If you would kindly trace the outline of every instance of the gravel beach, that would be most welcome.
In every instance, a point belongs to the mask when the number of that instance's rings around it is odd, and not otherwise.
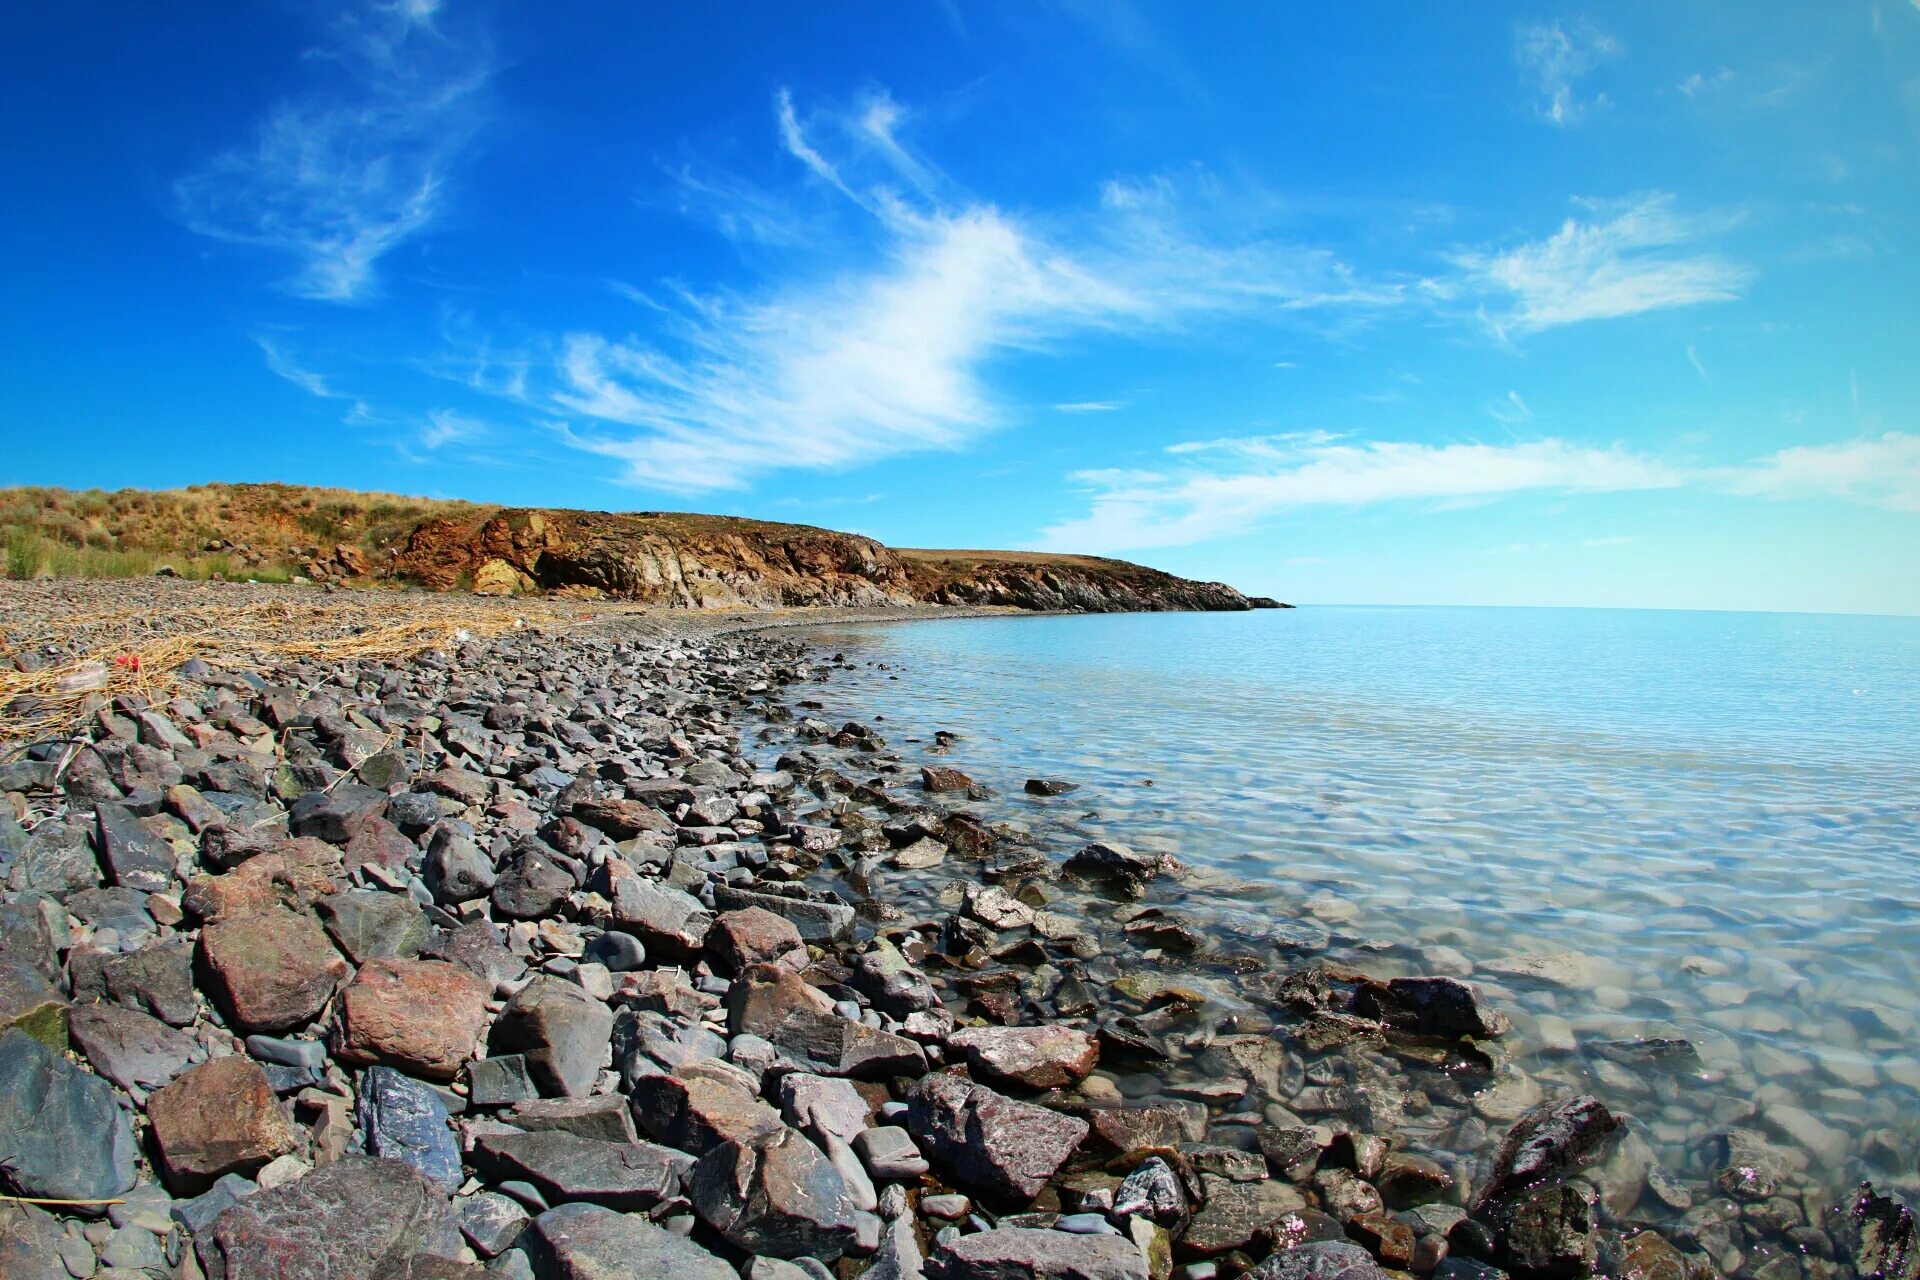
[[[808,623],[959,615],[954,609],[676,611],[581,600],[507,599],[143,581],[0,584],[0,1088],[0,1277],[657,1277],[930,1280],[1296,1280],[1406,1273],[1455,1280],[1915,1274],[1911,1219],[1894,1200],[1815,1184],[1767,1137],[1733,1128],[1694,1176],[1663,1169],[1606,1097],[1552,1094],[1501,1066],[1510,1020],[1471,983],[1440,974],[1382,979],[1320,957],[1312,937],[1212,937],[1158,898],[1186,869],[1116,842],[1052,848],[995,811],[997,792],[1068,797],[1073,779],[975,779],[953,765],[952,741],[889,744],[884,723],[822,721],[811,690],[845,660],[807,641]],[[1685,1045],[1647,1042],[1622,1053],[1684,1057]]]

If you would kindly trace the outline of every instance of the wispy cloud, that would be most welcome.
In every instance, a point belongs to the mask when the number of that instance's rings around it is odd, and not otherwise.
[[[1735,493],[1773,499],[1831,498],[1903,512],[1920,512],[1920,435],[1889,431],[1878,436],[1830,444],[1790,447],[1777,451],[1749,465],[1722,473],[1722,483]]]
[[[1703,381],[1708,382],[1712,381],[1711,375],[1698,353],[1695,345],[1690,343],[1685,348],[1686,355],[1689,362]]]
[[[1207,452],[1230,456],[1214,469],[1188,469],[1177,474],[1082,471],[1069,476],[1091,497],[1088,515],[1044,529],[1039,544],[1046,549],[1104,552],[1192,544],[1247,531],[1284,512],[1309,508],[1423,500],[1451,503],[1486,500],[1523,492],[1590,493],[1668,488],[1684,483],[1684,473],[1653,458],[1616,446],[1595,448],[1552,439],[1512,444],[1384,442],[1349,443],[1325,439],[1289,440],[1283,437],[1259,437],[1208,442]]]
[[[1581,98],[1578,84],[1604,62],[1619,56],[1624,49],[1620,42],[1588,21],[1528,24],[1516,33],[1515,57],[1523,75],[1540,96],[1537,108],[1543,118],[1562,128],[1576,124],[1593,111],[1611,105],[1604,92]]]
[[[1680,92],[1689,97],[1699,97],[1724,87],[1734,79],[1734,71],[1724,67],[1710,74],[1696,72],[1681,81],[1677,86]]]
[[[1498,421],[1509,426],[1518,425],[1529,421],[1534,417],[1531,409],[1517,391],[1509,391],[1506,396],[1490,402],[1487,407],[1487,412]]]
[[[437,25],[437,5],[424,0],[352,9],[332,26],[328,40],[308,59],[333,83],[275,105],[257,127],[251,142],[220,154],[174,184],[175,203],[185,224],[199,234],[292,257],[299,265],[284,286],[297,296],[335,302],[359,301],[377,292],[379,259],[428,226],[441,210],[449,170],[476,130],[481,94],[489,75],[488,57],[470,41],[455,39]]]
[[[275,342],[268,338],[256,336],[255,341],[260,348],[271,372],[314,396],[327,399],[346,398],[345,394],[333,388],[324,375],[301,366]]]
[[[1052,407],[1055,411],[1067,413],[1092,413],[1117,411],[1125,407],[1122,401],[1085,401],[1077,402],[1056,403]]]
[[[1681,214],[1670,194],[1652,193],[1625,200],[1581,202],[1588,219],[1568,218],[1552,236],[1499,251],[1462,253],[1455,260],[1465,274],[1464,286],[1488,298],[1482,309],[1483,322],[1499,336],[1530,333],[1584,321],[1622,317],[1649,311],[1735,299],[1753,278],[1750,268],[1693,245],[1726,221]]]
[[[911,114],[883,92],[808,115],[784,89],[773,100],[773,125],[781,148],[836,205],[843,234],[785,256],[791,273],[749,293],[702,293],[678,287],[648,334],[619,336],[581,330],[554,336],[514,392],[533,408],[565,416],[568,444],[621,462],[626,481],[678,491],[739,488],[771,469],[838,469],[915,451],[960,448],[1014,416],[990,384],[989,365],[1012,353],[1046,353],[1083,337],[1169,331],[1198,316],[1231,314],[1272,319],[1322,310],[1356,313],[1399,305],[1399,286],[1363,280],[1331,253],[1192,215],[1178,182],[1108,183],[1096,205],[1046,218],[1022,217],[960,190],[907,143]],[[742,201],[756,216],[783,201],[727,179],[707,183],[706,192],[751,191]],[[1120,402],[1089,401],[1059,408],[1083,413],[1121,407]]]
[[[452,409],[440,408],[429,412],[425,424],[418,433],[419,443],[430,450],[458,443],[472,443],[485,437],[490,432],[486,423]]]
[[[1425,501],[1442,510],[1524,494],[1601,494],[1691,487],[1765,499],[1829,499],[1905,512],[1920,511],[1920,436],[1896,432],[1839,443],[1788,448],[1739,465],[1705,466],[1676,462],[1617,445],[1595,446],[1551,438],[1500,445],[1477,443],[1362,442],[1324,433],[1232,438],[1180,443],[1165,450],[1177,459],[1168,468],[1083,470],[1067,477],[1088,498],[1087,514],[1046,527],[1037,542],[1042,549],[1096,553],[1121,552],[1214,541],[1246,534],[1277,517],[1299,510]],[[1593,548],[1626,545],[1629,535],[1588,538],[1580,545]]]

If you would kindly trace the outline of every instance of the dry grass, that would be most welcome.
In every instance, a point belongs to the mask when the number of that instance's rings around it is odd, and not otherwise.
[[[425,519],[463,517],[490,509],[468,503],[279,484],[213,484],[174,490],[75,491],[35,487],[0,489],[0,546],[4,546],[4,572],[9,578],[125,578],[150,576],[164,564],[184,578],[284,582],[302,570],[301,549],[346,544],[358,547],[377,562]],[[230,545],[208,550],[215,540]]]

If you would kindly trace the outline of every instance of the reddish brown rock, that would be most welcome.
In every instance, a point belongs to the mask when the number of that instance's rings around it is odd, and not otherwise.
[[[373,864],[391,870],[398,870],[407,866],[409,861],[418,857],[420,850],[396,827],[384,818],[370,818],[349,839],[344,849],[345,865],[350,868]]]
[[[288,841],[271,851],[249,859],[234,870],[219,876],[196,876],[186,890],[182,905],[189,916],[209,922],[232,919],[280,906],[302,911],[316,901],[339,890],[336,878],[342,873],[342,850],[316,839],[302,838]]]
[[[965,791],[976,785],[969,776],[956,769],[940,766],[928,766],[921,769],[921,780],[923,788],[930,792]]]
[[[676,829],[672,819],[654,807],[641,801],[619,798],[580,801],[574,807],[572,816],[581,823],[599,830],[612,839],[625,840],[646,832],[672,834]]]
[[[796,926],[785,918],[758,906],[724,912],[717,919],[707,939],[707,946],[737,974],[757,963],[776,963],[795,970],[804,967],[807,959],[806,947]]]
[[[962,1051],[974,1076],[992,1084],[1012,1084],[1032,1090],[1070,1086],[1085,1078],[1094,1068],[1099,1058],[1099,1044],[1091,1035],[1068,1026],[1037,1026],[964,1028],[947,1039],[948,1048]]]
[[[1029,1103],[1012,1099],[952,1074],[936,1073],[921,1078],[905,1092],[909,1109],[906,1126],[935,1168],[962,1187],[1002,1204],[1030,1203],[1085,1139],[1089,1127],[1084,1121]]]
[[[336,1054],[344,1061],[357,1064],[384,1063],[416,1077],[440,1080],[452,1079],[470,1056],[487,1017],[485,1003],[491,991],[487,983],[463,967],[440,961],[382,957],[369,960],[342,992]]]
[[[249,1173],[268,1161],[294,1150],[298,1142],[291,1122],[284,1116],[264,1072],[249,1058],[233,1055],[196,1066],[149,1098],[148,1117],[170,1190],[179,1196],[194,1196],[228,1172]]]
[[[277,1033],[303,1025],[315,1016],[347,976],[350,969],[314,918],[277,907],[208,925],[201,936],[201,949],[216,999],[236,1029],[248,1033]]]

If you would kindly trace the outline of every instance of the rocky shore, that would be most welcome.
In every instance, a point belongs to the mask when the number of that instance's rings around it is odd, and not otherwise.
[[[1071,779],[973,779],[953,765],[955,742],[889,745],[881,725],[817,720],[809,690],[838,660],[766,625],[796,619],[745,615],[537,622],[402,657],[277,658],[243,666],[189,658],[162,697],[97,694],[64,730],[0,745],[0,1278],[454,1277],[958,1280],[1293,1280],[1405,1273],[1451,1280],[1916,1275],[1920,1262],[1905,1209],[1870,1192],[1838,1202],[1756,1133],[1729,1131],[1698,1188],[1656,1166],[1626,1118],[1597,1096],[1539,1096],[1495,1072],[1509,1020],[1470,984],[1441,974],[1380,980],[1321,956],[1315,939],[1285,928],[1254,946],[1207,937],[1157,897],[1183,868],[1112,843],[1054,849],[994,819],[993,786],[1067,796]],[[1621,1053],[1684,1055],[1681,1046],[1642,1042]]]

